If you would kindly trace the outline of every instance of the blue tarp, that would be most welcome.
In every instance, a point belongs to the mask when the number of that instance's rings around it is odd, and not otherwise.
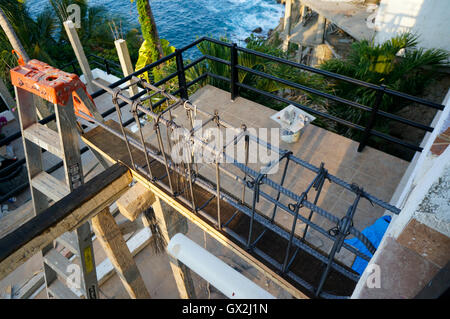
[[[385,232],[386,231],[391,220],[391,216],[386,215],[376,220],[374,224],[366,228],[361,233],[366,236],[376,249],[378,247]],[[344,241],[368,256],[372,258],[372,255],[363,243],[359,239],[355,238],[348,239]],[[365,269],[369,261],[367,261],[358,256],[357,256],[352,266],[352,269],[361,275]]]

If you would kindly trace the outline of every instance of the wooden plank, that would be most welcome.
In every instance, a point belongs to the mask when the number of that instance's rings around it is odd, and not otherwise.
[[[32,186],[42,193],[46,195],[51,199],[56,202],[69,194],[69,191],[66,183],[57,179],[44,171],[40,173],[32,179]]]
[[[143,228],[144,226],[141,219],[138,219],[134,221],[127,220],[123,220],[123,221],[117,223],[122,235],[124,235],[138,231],[138,230]]]
[[[184,205],[174,198],[167,192],[151,182],[143,175],[134,170],[130,170],[136,179],[155,194],[156,197],[161,199],[176,210],[190,221],[206,232],[220,243],[235,253],[241,258],[253,266],[265,276],[273,281],[293,296],[300,299],[306,299],[309,297],[301,291],[271,268],[241,247],[223,233],[219,231],[212,225],[198,216],[192,213],[192,209]],[[102,128],[98,127],[82,135],[82,139],[86,144],[95,149],[105,158],[113,163],[122,162],[126,163],[129,162],[129,156],[124,142]],[[132,146],[132,152],[135,156],[135,160],[140,159],[145,162],[143,153],[138,151]],[[111,120],[106,122],[107,125],[119,130],[118,124]]]
[[[116,223],[109,211],[108,207],[92,218],[92,227],[96,235],[106,254],[114,266],[118,275],[131,298],[136,299],[149,299],[150,295],[147,290],[138,268]]]
[[[131,221],[133,221],[142,213],[152,205],[155,201],[155,197],[152,192],[147,189],[147,188],[138,182],[129,189],[118,199],[116,203],[118,207],[121,214]]]
[[[124,165],[116,164],[72,192],[67,196],[40,214],[0,240],[0,280],[47,245],[67,231],[75,229],[94,216],[117,199],[125,191],[132,180],[132,177],[128,169]]]
[[[96,89],[92,82],[93,78],[92,72],[85,54],[81,43],[76,30],[75,25],[71,19],[64,22],[64,27],[76,56],[86,81],[86,85],[88,89],[91,93]]]
[[[168,254],[170,264],[179,293],[182,299],[195,299],[195,288],[190,274],[190,270],[186,267],[180,262]],[[177,232],[176,228],[169,224],[169,220],[167,217],[168,209],[171,209],[171,206],[163,208],[163,204],[159,198],[157,198],[152,206],[163,236],[166,243],[168,243],[173,235]]]
[[[42,148],[59,157],[59,158],[63,158],[64,154],[61,148],[60,139],[58,133],[50,129],[39,123],[35,123],[25,129],[23,134],[25,138]]]

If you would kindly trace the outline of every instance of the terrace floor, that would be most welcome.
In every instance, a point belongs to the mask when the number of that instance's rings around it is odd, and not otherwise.
[[[358,143],[310,124],[305,129],[299,141],[293,144],[279,143],[279,148],[292,151],[294,155],[316,166],[323,162],[330,173],[349,183],[356,183],[371,194],[388,203],[409,163],[367,146],[361,154],[357,152]],[[221,118],[236,127],[244,123],[250,128],[275,128],[279,125],[270,118],[276,111],[243,98],[238,98],[232,103],[229,93],[214,87],[207,85],[191,96],[190,100],[199,108],[212,114],[217,109]],[[152,296],[162,298],[176,298],[177,294],[175,283],[170,272],[166,255],[154,256],[149,245],[135,257],[144,280]],[[340,187],[326,182],[317,205],[341,218],[352,203],[354,195]],[[229,251],[213,240],[208,239],[208,250],[260,284],[265,286],[274,295],[282,298],[288,296],[263,278],[249,265],[245,265]],[[361,200],[354,218],[354,225],[359,231],[370,225],[383,214],[384,210],[372,205],[366,200]],[[305,169],[291,164],[284,186],[300,194],[315,175]],[[114,275],[100,287],[105,295],[116,298],[128,298],[119,278]],[[307,240],[319,249],[328,252],[331,244],[324,236],[310,229]],[[189,229],[187,236],[203,246],[206,241],[202,231],[189,222]],[[100,113],[112,106],[111,98],[107,93],[95,100]],[[290,230],[293,220],[286,214],[278,214],[276,219],[277,223]],[[23,267],[19,274],[21,281],[34,271],[40,262],[34,258],[34,266]],[[233,193],[240,193],[234,182],[223,177],[221,183],[225,189]],[[351,266],[354,256],[343,250],[337,257],[346,265]],[[95,160],[90,152],[83,154],[83,165],[86,164],[85,172],[92,167]],[[327,230],[335,226],[319,216],[314,215],[312,220]],[[274,207],[262,201],[258,208],[259,212],[270,214]],[[95,252],[97,266],[105,256],[97,242]],[[152,125],[145,125],[143,129],[148,141],[155,141],[151,135]],[[202,174],[214,176],[209,166],[205,165],[200,168]],[[129,106],[122,108],[124,121],[130,118]],[[204,287],[199,290],[198,297],[207,297]],[[302,231],[304,224],[297,222],[297,233]],[[194,276],[195,282],[202,282],[202,288],[205,284],[198,276]],[[181,119],[183,111],[173,115]],[[113,114],[107,118],[117,119],[117,115]],[[280,177],[274,175],[273,180],[278,182]],[[251,196],[251,191],[247,191],[247,196]],[[40,297],[46,296],[41,293]]]

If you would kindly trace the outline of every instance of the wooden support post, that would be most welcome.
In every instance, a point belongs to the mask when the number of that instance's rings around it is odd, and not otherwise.
[[[64,21],[64,26],[70,42],[77,58],[79,64],[83,73],[89,93],[95,92],[95,87],[92,82],[93,78],[92,72],[80,41],[74,24],[71,20]]]
[[[136,299],[149,299],[150,295],[146,288],[132,255],[129,250],[120,230],[117,224],[107,208],[92,218],[92,226],[95,233],[107,256],[114,266],[118,275],[131,298]]]
[[[152,206],[163,236],[167,244],[172,236],[179,232],[179,228],[176,222],[171,224],[170,221],[174,221],[173,216],[180,217],[177,211],[161,201],[157,196]],[[186,266],[168,254],[169,259],[172,270],[181,299],[195,299],[196,297],[195,290],[190,271]],[[178,225],[180,222],[178,219]]]
[[[284,26],[283,31],[287,34],[285,35],[290,35],[291,15],[292,4],[292,0],[286,0],[285,7]]]
[[[121,214],[131,221],[135,221],[137,217],[152,205],[155,201],[155,197],[153,193],[140,183],[136,183],[123,195],[118,199],[116,203],[119,210]]]
[[[123,74],[125,77],[134,72],[134,71],[130,56],[127,46],[126,41],[123,39],[119,39],[114,42],[118,55],[120,63],[122,68]],[[135,96],[138,92],[138,88],[135,84],[129,88],[129,92],[130,96]],[[128,81],[129,85],[131,81]]]

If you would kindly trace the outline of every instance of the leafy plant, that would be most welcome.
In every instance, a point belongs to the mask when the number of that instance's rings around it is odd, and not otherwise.
[[[427,49],[417,48],[418,37],[410,33],[404,33],[380,44],[376,44],[372,41],[365,40],[353,43],[351,51],[346,60],[334,59],[329,60],[320,65],[321,69],[344,75],[378,85],[382,84],[391,89],[414,95],[420,94],[428,83],[434,78],[436,68],[445,65],[449,55],[445,51],[437,49]],[[359,103],[373,108],[376,98],[376,91],[354,85],[344,81],[336,81],[330,84],[330,89],[334,91],[336,95]],[[371,113],[337,103],[331,103],[328,107],[328,113],[360,125],[366,124]],[[405,101],[399,100],[385,94],[380,105],[380,109],[392,113],[396,113],[405,106]],[[389,121],[377,121],[375,129],[385,133],[389,133]],[[358,138],[360,133],[352,131],[340,126],[339,132],[353,138]]]

